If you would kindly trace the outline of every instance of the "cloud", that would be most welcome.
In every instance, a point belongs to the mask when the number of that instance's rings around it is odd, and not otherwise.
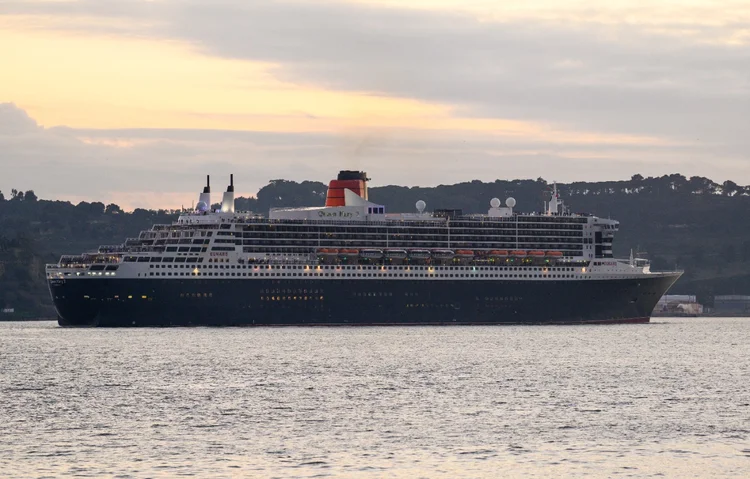
[[[137,207],[172,208],[191,204],[202,186],[205,174],[211,174],[217,192],[230,174],[234,172],[239,195],[252,196],[271,179],[312,180],[327,182],[341,169],[362,169],[368,171],[375,185],[393,184],[427,186],[479,179],[486,181],[497,179],[542,177],[563,181],[627,178],[636,173],[655,175],[677,172],[706,175],[716,179],[732,178],[739,165],[729,162],[706,165],[701,163],[700,147],[625,143],[611,144],[541,142],[521,137],[499,137],[489,133],[445,131],[359,131],[346,135],[319,133],[279,133],[209,130],[131,129],[110,130],[41,127],[21,109],[11,104],[0,104],[0,169],[0,189],[7,193],[10,189],[34,189],[41,198],[115,202],[128,209]]]
[[[4,173],[0,176],[0,189],[7,192],[11,189],[34,189],[41,198],[56,199],[112,201],[125,200],[125,207],[175,207],[189,203],[202,184],[204,175],[208,173],[227,178],[231,171],[244,179],[241,190],[246,195],[252,195],[271,178],[295,172],[295,177],[310,171],[302,164],[305,157],[315,159],[321,155],[320,136],[287,134],[196,131],[186,130],[79,130],[68,128],[42,128],[23,111],[11,103],[0,104],[0,167]],[[273,163],[273,158],[283,158],[281,167]],[[169,204],[160,203],[167,198]]]
[[[38,132],[40,128],[34,120],[24,111],[18,108],[14,105],[10,103],[0,103],[0,133],[5,135],[32,134]]]
[[[525,10],[523,16],[502,10],[493,16],[446,10],[387,8],[369,4],[304,2],[184,1],[137,2],[84,0],[72,3],[23,3],[7,8],[9,13],[50,15],[54,18],[101,17],[117,24],[111,32],[121,36],[122,20],[126,19],[136,34],[186,41],[205,54],[272,64],[274,76],[286,82],[452,105],[456,115],[549,122],[564,128],[625,134],[659,136],[731,146],[735,156],[748,148],[750,97],[750,50],[747,43],[734,44],[722,41],[727,35],[741,40],[750,29],[750,14],[747,9],[735,9],[736,17],[711,12],[710,5],[659,7],[650,19],[648,10],[622,7],[609,11],[576,8],[565,14],[555,10]]]
[[[362,3],[163,0],[159,1],[82,0],[74,2],[4,2],[1,13],[19,29],[63,32],[68,35],[179,42],[206,56],[266,64],[275,78],[289,84],[331,92],[353,92],[373,98],[416,100],[426,108],[434,106],[451,117],[392,119],[392,127],[342,129],[302,112],[299,116],[323,126],[314,133],[268,133],[245,131],[142,129],[100,130],[41,127],[20,108],[4,105],[0,111],[0,145],[5,173],[0,179],[2,189],[34,187],[44,197],[128,198],[129,206],[159,206],[158,202],[184,195],[187,203],[207,172],[217,175],[237,174],[238,183],[253,193],[271,178],[328,180],[340,168],[368,169],[376,184],[426,185],[478,179],[541,176],[562,181],[624,178],[636,173],[651,175],[680,172],[749,183],[748,152],[750,148],[750,12],[707,3],[698,10],[681,4],[668,8],[605,7],[511,11],[502,7],[479,12],[455,7],[410,9]],[[287,116],[253,120],[289,128]],[[196,116],[242,115],[236,112],[195,111]],[[243,89],[243,78],[226,78],[233,88]],[[513,133],[513,126],[532,126]],[[423,120],[424,132],[415,128]]]

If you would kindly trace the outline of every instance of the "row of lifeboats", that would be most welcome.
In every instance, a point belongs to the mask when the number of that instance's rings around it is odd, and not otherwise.
[[[406,250],[400,249],[388,249],[384,250],[376,249],[350,249],[322,248],[318,250],[318,254],[324,256],[357,256],[370,259],[380,259],[384,257],[394,259],[403,259],[407,258],[420,259],[427,259],[431,258],[438,259],[469,258],[481,257],[500,258],[516,257],[519,258],[559,258],[563,256],[563,253],[559,251],[548,251],[534,250],[530,251],[520,250],[493,250],[489,251],[457,250],[439,249],[435,250],[417,249]]]
[[[502,250],[494,250],[489,253],[490,256],[499,257],[506,257],[510,256],[519,257],[562,257],[563,253],[559,251],[549,251],[531,250],[533,251],[515,250],[509,252]]]

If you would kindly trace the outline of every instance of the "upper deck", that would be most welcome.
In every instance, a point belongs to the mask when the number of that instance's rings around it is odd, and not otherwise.
[[[499,199],[493,197],[487,214],[463,214],[457,210],[426,211],[426,203],[418,201],[414,213],[387,213],[384,206],[375,204],[345,187],[334,205],[297,208],[272,208],[267,218],[250,212],[235,212],[233,185],[229,185],[220,209],[210,210],[210,187],[206,187],[195,210],[181,215],[172,225],[158,224],[121,244],[101,246],[96,253],[62,257],[60,263],[81,264],[155,261],[159,258],[188,258],[190,262],[204,262],[206,258],[225,256],[233,261],[256,262],[272,261],[281,257],[322,264],[355,260],[367,263],[375,259],[388,264],[484,264],[488,262],[514,264],[586,264],[596,259],[612,258],[612,242],[619,225],[617,221],[586,215],[572,214],[562,203],[556,191],[542,213],[520,214],[514,211],[515,199],[509,198],[502,207]]]

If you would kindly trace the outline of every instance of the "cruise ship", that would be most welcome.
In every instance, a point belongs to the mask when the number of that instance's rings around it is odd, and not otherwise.
[[[62,256],[58,263],[46,266],[49,289],[62,326],[136,327],[147,326],[396,325],[647,323],[657,302],[680,276],[680,272],[651,272],[647,261],[640,258],[614,259],[612,245],[620,224],[615,220],[570,212],[555,187],[540,213],[517,213],[515,199],[490,199],[487,214],[467,214],[455,209],[437,209],[428,213],[425,201],[418,201],[412,213],[394,213],[368,199],[367,174],[360,171],[342,171],[330,182],[324,206],[272,208],[267,216],[235,211],[233,177],[218,207],[212,205],[209,177],[194,210],[181,214],[173,224],[158,224],[119,245],[101,246],[96,252]]]

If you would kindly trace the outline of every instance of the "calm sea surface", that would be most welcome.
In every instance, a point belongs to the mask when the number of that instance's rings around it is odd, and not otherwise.
[[[5,477],[335,477],[346,478],[567,477],[750,477],[750,319],[658,319],[647,325],[598,326],[173,329],[64,329],[51,322],[0,324],[0,476]]]

